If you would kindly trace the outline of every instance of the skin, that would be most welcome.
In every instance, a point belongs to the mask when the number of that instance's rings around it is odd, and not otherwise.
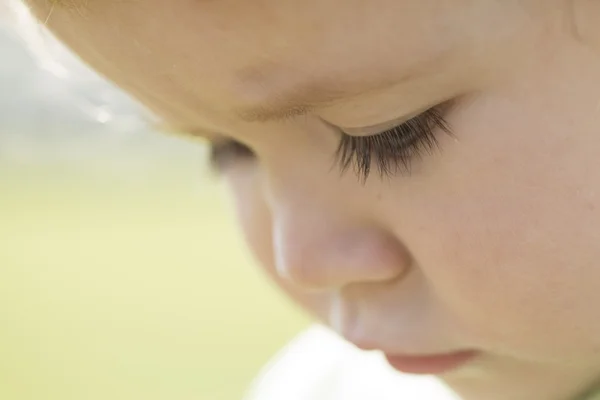
[[[29,0],[33,13],[87,62],[143,102],[173,128],[217,142],[228,136],[252,148],[256,158],[232,160],[224,169],[248,243],[267,272],[292,297],[354,344],[395,354],[433,354],[472,349],[480,353],[470,364],[441,376],[464,400],[572,400],[594,385],[600,376],[600,289],[600,167],[600,34],[595,26],[600,14],[600,1],[569,0],[315,0],[193,1],[189,0],[85,1],[65,5]],[[338,127],[361,137],[449,99],[453,105],[445,115],[454,135],[437,134],[440,150],[413,160],[410,174],[382,178],[373,173],[364,184],[350,171],[342,175],[330,166],[339,141]],[[282,102],[291,107],[285,119],[269,120],[266,110]],[[318,91],[330,101],[323,103],[309,98]],[[309,109],[285,97],[298,94]]]

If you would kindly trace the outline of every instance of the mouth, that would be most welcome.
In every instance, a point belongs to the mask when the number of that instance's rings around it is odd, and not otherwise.
[[[419,353],[399,353],[392,350],[388,347],[375,345],[371,342],[359,341],[353,341],[346,339],[358,348],[365,351],[377,351],[383,354],[389,365],[398,371],[403,373],[417,375],[441,375],[462,367],[469,363],[480,356],[481,352],[477,350],[462,350],[436,353],[430,352],[418,354]]]
[[[451,371],[461,367],[473,360],[478,355],[478,351],[459,351],[459,352],[431,355],[397,355],[384,353],[388,363],[395,369],[401,372],[409,374],[426,375],[440,375]]]

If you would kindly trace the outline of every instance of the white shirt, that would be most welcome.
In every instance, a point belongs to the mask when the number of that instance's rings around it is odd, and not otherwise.
[[[364,352],[351,345],[326,328],[319,326],[315,326],[302,333],[280,352],[276,358],[266,366],[250,389],[246,400],[459,400],[459,398],[434,377],[405,375],[394,370],[385,361],[382,355],[372,352]]]

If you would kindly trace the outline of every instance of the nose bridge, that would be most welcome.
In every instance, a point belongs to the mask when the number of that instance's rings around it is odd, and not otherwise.
[[[355,283],[384,281],[394,279],[404,272],[408,264],[407,253],[401,243],[397,241],[391,233],[369,222],[368,218],[361,219],[360,210],[348,210],[325,201],[317,201],[313,192],[300,195],[296,192],[294,196],[277,196],[272,205],[272,221],[274,256],[278,274],[298,286],[310,289],[338,288]],[[303,201],[304,196],[313,197]]]

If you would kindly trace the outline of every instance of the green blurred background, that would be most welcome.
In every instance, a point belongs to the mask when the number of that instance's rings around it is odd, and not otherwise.
[[[131,117],[134,108],[104,83],[71,72],[63,76],[27,52],[9,23],[0,26],[0,399],[15,400],[126,400],[239,400],[262,365],[309,321],[279,294],[254,265],[239,236],[218,181],[207,173],[201,146],[162,137],[146,130],[145,124]]]

